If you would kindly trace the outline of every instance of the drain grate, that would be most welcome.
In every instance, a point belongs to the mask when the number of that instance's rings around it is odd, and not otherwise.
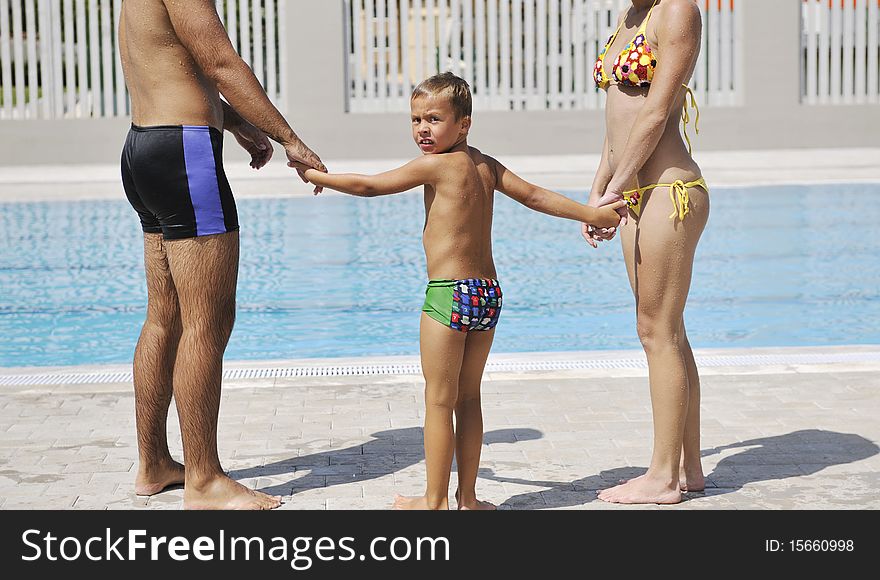
[[[303,377],[330,377],[384,375],[421,375],[421,366],[417,363],[356,364],[294,366],[269,368],[239,368],[227,369],[222,373],[225,380],[267,379]],[[880,351],[864,351],[862,352],[821,353],[744,354],[740,355],[708,355],[695,357],[700,367],[724,367],[798,365],[848,363],[880,362]],[[599,369],[647,369],[647,364],[643,355],[624,358],[599,358],[532,360],[525,358],[519,360],[491,361],[487,364],[486,373]],[[14,375],[0,375],[0,386],[32,386],[45,385],[132,383],[131,371],[106,372],[98,371],[83,373],[65,373]]]

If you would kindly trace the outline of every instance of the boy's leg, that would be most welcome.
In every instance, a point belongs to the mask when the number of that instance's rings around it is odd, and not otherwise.
[[[427,471],[427,483],[425,495],[421,497],[410,497],[398,496],[394,503],[394,509],[448,509],[448,488],[455,443],[453,424],[453,412],[458,396],[458,382],[461,369],[467,335],[442,324],[423,313],[420,326],[420,345],[422,369],[426,381],[425,394],[425,405],[424,445]]]
[[[144,259],[148,296],[147,316],[136,347],[133,364],[134,390],[139,459],[139,465],[135,483],[135,492],[139,495],[153,495],[172,485],[184,483],[184,467],[172,459],[168,449],[166,430],[167,417],[172,397],[172,377],[177,349],[181,334],[181,323],[177,292],[172,279],[161,234],[144,233]]]
[[[239,250],[239,236],[236,232],[174,241],[166,244],[170,267],[179,298],[183,330],[174,369],[174,393],[180,419],[186,468],[184,507],[190,509],[271,509],[281,504],[279,499],[249,489],[228,478],[221,468],[217,448],[217,428],[221,387],[222,359],[234,322]]]
[[[455,410],[456,459],[458,474],[458,487],[456,498],[459,509],[496,509],[492,504],[477,500],[475,488],[483,439],[483,427],[480,390],[482,376],[494,337],[495,329],[484,331],[476,331],[468,333],[459,380],[459,392]]]

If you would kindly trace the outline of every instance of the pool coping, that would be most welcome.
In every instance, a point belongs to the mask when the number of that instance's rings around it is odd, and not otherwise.
[[[717,375],[767,374],[880,371],[880,345],[863,344],[834,346],[722,348],[701,348],[694,351],[701,373]],[[223,382],[227,388],[245,388],[263,386],[290,385],[291,380],[305,384],[333,384],[345,377],[369,378],[376,381],[422,380],[418,356],[376,356],[371,357],[319,358],[242,361],[228,361],[224,363]],[[490,355],[484,379],[488,381],[515,377],[581,377],[586,378],[647,376],[647,363],[642,350],[589,351],[512,353],[494,353]],[[0,392],[37,391],[113,391],[129,387],[132,381],[130,364],[85,365],[52,367],[0,367]]]

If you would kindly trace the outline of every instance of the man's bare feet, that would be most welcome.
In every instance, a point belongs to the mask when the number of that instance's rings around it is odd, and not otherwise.
[[[439,504],[431,505],[426,496],[406,496],[396,495],[392,509],[397,510],[448,510],[448,500],[444,498]]]
[[[185,477],[184,466],[176,461],[171,461],[162,465],[154,467],[147,467],[142,464],[139,467],[134,489],[136,494],[142,496],[151,496],[159,493],[170,487],[178,485],[183,485]]]
[[[270,510],[281,506],[281,496],[271,496],[248,488],[223,475],[215,478],[202,485],[186,484],[184,494],[184,509],[193,510]]]
[[[475,497],[462,501],[460,497],[460,493],[457,489],[455,496],[458,510],[489,511],[497,510],[497,507],[493,504],[489,502],[479,500]]]
[[[658,480],[646,474],[645,475],[632,479],[622,484],[609,489],[601,490],[598,494],[598,498],[609,503],[636,504],[675,504],[681,501],[681,490],[673,483]]]

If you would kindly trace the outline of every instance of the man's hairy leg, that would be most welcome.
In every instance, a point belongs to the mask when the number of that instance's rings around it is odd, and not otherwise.
[[[144,258],[148,296],[147,316],[135,352],[133,368],[139,461],[139,465],[135,483],[135,492],[139,495],[155,495],[170,486],[184,484],[184,467],[172,459],[168,448],[166,426],[172,395],[172,376],[178,344],[181,334],[181,324],[177,293],[171,276],[162,235],[153,233],[144,233]]]
[[[174,372],[174,391],[182,432],[186,473],[184,504],[185,509],[271,509],[280,506],[280,499],[251,490],[227,477],[221,468],[217,448],[217,428],[221,387],[222,359],[234,322],[239,250],[238,231],[224,234],[168,242],[168,256],[181,308],[182,332]]]

